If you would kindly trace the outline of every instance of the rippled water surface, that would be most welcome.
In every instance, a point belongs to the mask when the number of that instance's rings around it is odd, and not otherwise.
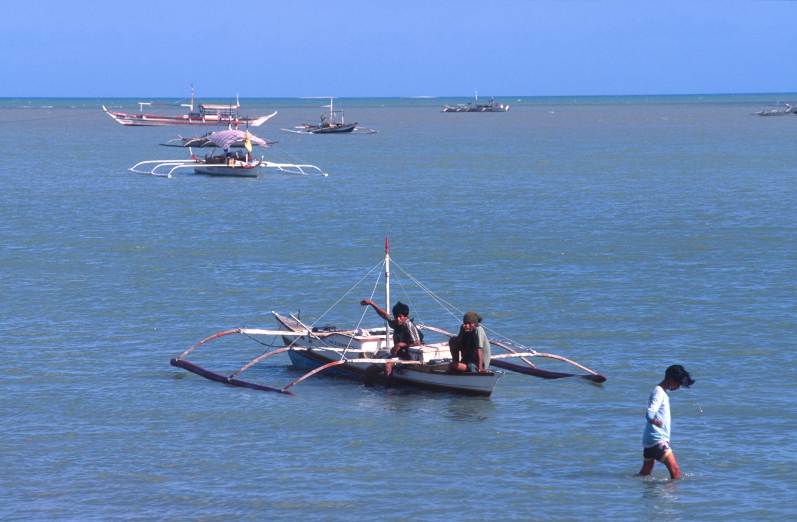
[[[314,163],[330,174],[325,178],[265,172],[257,179],[216,179],[186,174],[167,179],[130,173],[126,170],[140,160],[180,157],[184,152],[156,145],[187,131],[179,128],[123,128],[100,111],[101,104],[135,112],[137,100],[0,99],[0,140],[6,147],[0,167],[2,331],[0,427],[0,518],[7,520],[775,520],[791,517],[797,465],[793,452],[797,262],[796,117],[761,118],[750,114],[774,100],[764,96],[503,99],[512,109],[502,114],[441,114],[443,100],[342,99],[347,119],[380,131],[372,135],[300,136],[278,130],[319,118],[320,100],[242,100],[250,114],[279,113],[255,133],[278,142],[273,158]],[[359,323],[363,311],[356,302],[373,291],[371,278],[323,315],[382,258],[385,235],[396,264],[460,310],[477,309],[489,327],[529,347],[574,359],[609,378],[602,386],[572,379],[546,381],[511,373],[502,377],[491,398],[473,398],[408,389],[369,388],[331,374],[312,377],[294,387],[295,397],[223,386],[170,366],[168,361],[210,334],[240,326],[274,328],[271,310],[348,328]],[[684,364],[698,382],[692,389],[672,393],[673,447],[686,478],[672,483],[661,464],[647,480],[633,477],[641,465],[641,436],[647,397],[669,364]],[[229,374],[265,350],[261,345],[229,335],[196,351],[196,362]],[[396,269],[392,298],[411,300],[419,320],[455,331],[457,321],[411,290],[411,281]],[[278,356],[246,371],[247,379],[282,387],[303,374]],[[568,370],[553,360],[543,368]]]

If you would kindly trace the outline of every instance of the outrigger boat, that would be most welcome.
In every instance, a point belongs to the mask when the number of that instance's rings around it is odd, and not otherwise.
[[[234,126],[244,122],[247,126],[258,127],[276,114],[276,111],[270,115],[253,118],[239,115],[240,104],[237,98],[235,105],[224,105],[198,104],[195,111],[194,106],[194,94],[192,85],[190,104],[162,104],[147,102],[139,102],[141,112],[137,114],[114,111],[107,109],[103,104],[103,110],[116,121],[125,126],[173,126],[178,125],[201,126],[216,126],[223,127]],[[144,105],[149,106],[155,105],[188,107],[190,112],[186,115],[174,116],[155,114],[144,114],[143,109]]]
[[[226,130],[213,133],[208,136],[209,141],[223,150],[222,154],[214,155],[212,151],[204,156],[198,156],[191,151],[190,159],[164,160],[151,160],[139,162],[128,170],[133,172],[171,178],[174,173],[184,169],[189,169],[198,174],[213,176],[242,177],[258,177],[261,168],[274,168],[287,173],[306,175],[315,174],[323,176],[328,176],[324,171],[313,165],[305,165],[269,162],[251,155],[253,143],[267,148],[268,142],[246,131],[232,130]],[[242,141],[246,151],[241,150],[233,152],[229,150],[238,141]]]
[[[776,109],[758,111],[752,114],[762,116],[777,116],[784,115],[793,114],[797,115],[797,106],[791,105],[784,102],[783,105],[787,108],[783,109],[777,109],[781,102],[776,102]]]
[[[301,134],[322,134],[345,133],[351,133],[355,131],[359,134],[366,134],[375,133],[378,131],[364,127],[357,127],[357,122],[353,123],[345,123],[344,110],[333,110],[333,100],[331,97],[329,105],[323,107],[329,107],[329,117],[323,113],[321,117],[321,123],[317,124],[306,124],[289,129],[280,129],[286,132],[291,132]],[[334,121],[335,115],[340,115],[340,121]]]
[[[223,331],[204,339],[170,361],[172,365],[214,381],[237,386],[294,395],[290,388],[310,377],[327,369],[363,381],[370,365],[394,364],[393,381],[433,390],[480,396],[490,396],[499,379],[506,373],[501,370],[488,370],[477,372],[453,372],[449,370],[450,354],[448,342],[424,343],[420,346],[408,348],[411,360],[402,360],[388,357],[392,346],[391,329],[386,325],[366,329],[358,325],[348,330],[342,330],[330,325],[319,327],[303,323],[297,315],[291,314],[287,316],[272,312],[280,329],[274,330],[239,328]],[[572,361],[553,354],[541,353],[508,340],[489,339],[492,345],[507,352],[491,355],[491,366],[547,379],[576,377],[599,383],[605,382],[606,378]],[[229,376],[206,369],[185,359],[188,354],[209,341],[232,334],[240,334],[268,347],[266,351]],[[272,356],[287,353],[294,368],[311,370],[282,388],[242,380],[237,377],[244,371]],[[536,357],[553,358],[576,366],[587,373],[579,374],[549,371],[538,368],[529,360]],[[385,303],[390,303],[390,261],[388,244],[386,239],[384,260],[371,269],[370,274],[384,266],[385,284]],[[456,318],[451,306],[403,270],[404,274]],[[418,329],[452,336],[448,331],[419,323]],[[270,344],[260,341],[263,336],[282,340]],[[523,365],[506,361],[511,358],[521,359]]]
[[[473,105],[470,102],[465,104],[459,104],[455,106],[444,105],[442,112],[505,112],[509,110],[509,105],[504,105],[496,103],[492,97],[488,104],[478,104],[478,94],[476,93],[475,99],[477,104]]]

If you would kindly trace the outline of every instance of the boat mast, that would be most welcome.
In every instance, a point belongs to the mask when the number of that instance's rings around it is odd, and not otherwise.
[[[191,85],[191,99],[190,104],[182,104],[179,106],[188,107],[192,113],[194,110],[194,87],[192,83]]]
[[[389,256],[389,243],[388,238],[386,235],[385,248],[385,297],[386,309],[389,314],[390,306],[390,274],[389,265],[390,261]],[[390,330],[388,322],[386,321],[385,348],[390,349]]]

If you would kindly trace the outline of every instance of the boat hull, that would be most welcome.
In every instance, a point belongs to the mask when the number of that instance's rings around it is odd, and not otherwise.
[[[500,371],[452,373],[442,369],[433,369],[427,366],[415,365],[402,366],[398,360],[393,372],[394,381],[430,390],[448,392],[473,396],[480,396],[489,397],[498,381],[504,372]],[[287,351],[293,365],[299,368],[311,370],[341,359],[334,356],[330,357],[330,352],[321,352],[309,350]],[[365,378],[365,372],[368,366],[363,364],[342,364],[330,369],[332,372],[360,380]]]
[[[409,348],[411,359],[431,363],[419,365],[415,364],[402,366],[398,359],[393,373],[394,381],[436,391],[443,391],[474,396],[490,396],[497,382],[504,372],[500,371],[453,373],[448,372],[445,364],[436,364],[430,361],[442,359],[450,355],[447,344],[439,343]],[[314,369],[342,359],[345,353],[341,351],[332,351],[326,348],[346,349],[345,356],[348,360],[373,357],[385,347],[384,336],[366,335],[344,332],[317,332],[313,335],[291,335],[287,333],[282,336],[285,346],[293,346],[304,349],[290,350],[288,354],[293,365],[305,369]],[[347,363],[335,366],[330,371],[358,379],[364,379],[369,364]],[[296,320],[275,314],[278,324],[295,332],[306,331]]]
[[[500,105],[495,107],[491,106],[467,106],[463,107],[455,106],[444,106],[443,112],[506,112],[509,110],[509,106]]]
[[[231,119],[214,119],[192,118],[184,116],[172,117],[168,117],[140,114],[136,114],[114,113],[109,111],[110,116],[121,124],[127,126],[225,126],[236,123]]]
[[[209,165],[201,164],[194,167],[194,173],[211,176],[228,177],[242,177],[255,178],[259,175],[260,167],[259,162],[257,165],[237,166],[215,165]]]
[[[242,123],[252,126],[259,126],[271,116],[267,116],[258,118],[242,117],[238,118],[225,115],[219,115],[191,116],[187,115],[177,116],[171,116],[125,113],[105,109],[109,116],[124,126],[210,126],[225,127]]]
[[[356,128],[357,122],[350,124],[335,125],[323,127],[306,125],[308,132],[315,134],[342,133],[346,133],[351,132]]]
[[[498,381],[504,372],[500,371],[452,373],[445,370],[438,370],[422,368],[418,369],[409,366],[395,368],[393,374],[395,380],[426,389],[449,392],[473,396],[480,396],[489,397]]]

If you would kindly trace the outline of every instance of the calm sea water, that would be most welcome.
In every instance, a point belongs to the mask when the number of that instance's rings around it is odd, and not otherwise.
[[[101,104],[135,112],[138,100],[0,99],[0,139],[6,149],[0,166],[2,337],[0,416],[0,517],[4,520],[779,520],[793,517],[797,462],[794,455],[797,228],[795,188],[797,117],[752,117],[778,96],[509,98],[510,112],[501,114],[441,114],[442,99],[342,99],[347,119],[380,131],[373,135],[299,136],[278,130],[319,118],[322,100],[242,100],[251,115],[280,112],[256,132],[279,142],[275,153],[323,167],[327,179],[266,172],[258,179],[215,179],[187,174],[167,179],[129,173],[127,169],[140,160],[181,157],[182,152],[156,145],[187,131],[176,128],[123,128],[100,111]],[[405,389],[370,389],[330,374],[313,377],[294,387],[297,397],[226,387],[170,366],[168,361],[207,335],[239,326],[273,328],[270,311],[301,312],[303,319],[351,327],[362,317],[357,301],[371,293],[371,279],[322,315],[380,261],[386,235],[396,263],[459,309],[480,311],[487,326],[526,345],[573,359],[609,377],[603,386],[576,380],[545,381],[511,373],[503,377],[489,400]],[[672,484],[661,464],[646,480],[634,477],[641,465],[641,440],[647,396],[669,364],[683,363],[698,382],[692,389],[672,392],[673,448],[686,477]],[[195,362],[229,374],[264,351],[259,344],[227,337],[196,351]],[[243,375],[259,382],[283,387],[303,373],[276,356]],[[408,278],[394,280],[393,299],[404,298],[403,283],[420,319],[454,331],[457,321],[411,293]],[[565,371],[555,360],[540,366]]]

